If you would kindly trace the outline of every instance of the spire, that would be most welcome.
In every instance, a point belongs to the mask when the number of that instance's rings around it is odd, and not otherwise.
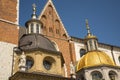
[[[37,18],[36,11],[36,7],[35,3],[32,5],[33,9],[32,19],[36,19]]]
[[[88,23],[88,19],[86,19],[86,28],[88,33],[86,34],[91,35],[90,28]]]
[[[88,22],[88,19],[86,19],[86,23],[87,35],[85,38],[85,42],[87,50],[87,51],[91,51],[99,49],[98,48],[98,46],[97,37],[91,34],[90,29]]]

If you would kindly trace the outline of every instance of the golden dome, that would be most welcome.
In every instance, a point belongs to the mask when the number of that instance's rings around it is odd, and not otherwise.
[[[77,71],[83,68],[88,67],[96,66],[101,65],[105,65],[103,64],[108,65],[116,66],[115,65],[113,61],[106,53],[99,51],[91,51],[87,53],[85,53],[87,54],[83,56],[80,60],[77,65]]]

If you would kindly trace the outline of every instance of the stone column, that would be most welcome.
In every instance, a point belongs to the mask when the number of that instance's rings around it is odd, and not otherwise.
[[[84,80],[92,80],[92,76],[91,78],[89,71],[84,71],[86,72],[82,74],[85,74],[84,78],[86,79]]]
[[[109,78],[108,69],[106,68],[102,68],[103,80],[111,80]]]

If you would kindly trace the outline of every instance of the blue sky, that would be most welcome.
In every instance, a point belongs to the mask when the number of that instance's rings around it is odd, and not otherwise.
[[[100,42],[109,44],[113,45],[120,46],[120,0],[53,0],[53,2],[60,17],[66,29],[70,36],[74,36],[80,38],[84,38],[84,37],[87,33],[85,25],[85,19],[87,18],[89,22],[89,25],[91,29],[91,32],[98,37],[99,41]],[[25,22],[31,18],[32,10],[32,5],[34,2],[37,6],[37,15],[39,15],[44,7],[47,1],[48,0],[20,0],[20,20],[19,22],[21,26],[24,26]]]

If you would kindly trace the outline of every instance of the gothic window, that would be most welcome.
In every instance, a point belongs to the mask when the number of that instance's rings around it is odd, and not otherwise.
[[[56,29],[56,34],[60,34],[59,29]]]
[[[85,49],[80,49],[80,56],[81,58],[84,54],[85,56],[86,50]]]
[[[91,73],[92,77],[92,80],[102,80],[102,74],[100,72],[96,71],[95,71]]]
[[[44,32],[48,31],[46,29],[47,19],[48,18],[44,15],[43,14],[41,20],[43,24],[43,32]]]
[[[48,10],[49,8],[49,13],[48,11],[49,15],[53,15],[52,14],[53,9],[51,5],[50,4]]]
[[[43,14],[41,20],[43,24],[45,24],[47,19],[48,18],[44,15]]]
[[[31,33],[33,33],[33,29],[34,25],[32,22],[31,27]]]
[[[53,30],[52,27],[49,27],[49,32],[51,32],[52,34]]]
[[[51,21],[53,21],[53,9],[51,5],[49,5],[48,10],[48,16]]]
[[[26,66],[27,70],[31,68],[33,66],[34,62],[33,58],[29,56],[27,56],[26,59]]]
[[[55,23],[56,33],[56,34],[60,34],[60,24],[59,20],[56,19]]]
[[[119,64],[120,62],[120,55],[118,58]]]
[[[66,38],[67,38],[67,36],[64,32],[63,37]]]
[[[114,71],[110,71],[109,74],[109,76],[110,80],[116,80],[116,76],[117,76],[115,72]]]

